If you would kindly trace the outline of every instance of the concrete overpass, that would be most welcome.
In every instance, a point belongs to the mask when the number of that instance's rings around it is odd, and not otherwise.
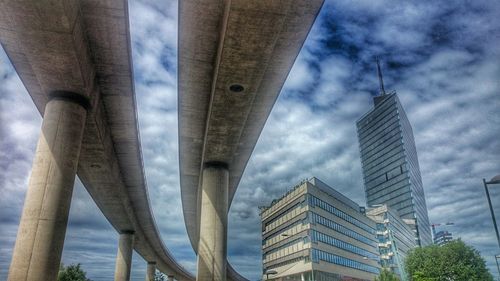
[[[78,1],[56,0],[46,1],[34,0],[28,1],[6,0],[0,2],[0,41],[39,111],[44,118],[42,127],[8,278],[9,281],[28,280],[56,280],[62,251],[74,181],[76,172],[97,205],[120,235],[115,274],[115,280],[129,280],[132,248],[148,262],[148,275],[146,280],[151,280],[155,268],[179,280],[194,280],[193,276],[176,262],[161,240],[150,206],[144,173],[138,126],[132,67],[127,0],[86,0]]]
[[[179,2],[179,136],[181,187],[184,216],[191,244],[198,255],[197,280],[239,280],[243,278],[226,262],[227,244],[227,213],[248,160],[288,74],[322,5],[323,0],[293,0],[287,1],[249,0],[204,0],[200,1],[184,0]]]

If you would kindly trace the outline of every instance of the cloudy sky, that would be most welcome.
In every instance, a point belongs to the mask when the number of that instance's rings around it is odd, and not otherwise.
[[[378,93],[374,56],[381,57],[386,89],[397,91],[413,127],[431,223],[455,222],[455,226],[448,228],[455,236],[476,247],[487,261],[490,270],[496,274],[493,255],[499,252],[481,180],[500,174],[500,2],[483,0],[467,1],[327,0],[288,78],[285,86],[268,120],[241,182],[230,212],[229,233],[229,257],[235,268],[251,280],[258,280],[261,271],[260,224],[257,206],[267,204],[301,179],[316,176],[364,206],[365,202],[355,126],[355,121],[372,107],[372,97]],[[179,182],[177,132],[177,3],[173,1],[152,1],[130,0],[129,4],[133,57],[140,126],[146,174],[154,213],[164,241],[176,258],[188,269],[195,273],[195,258],[183,224]],[[5,54],[0,49],[0,280],[6,279],[41,123],[41,118]],[[112,279],[118,236],[97,208],[81,183],[77,180],[71,208],[63,256],[63,263],[80,263],[94,281]],[[134,253],[133,280],[144,280],[145,262]],[[500,185],[492,186],[491,194],[496,213],[500,219]]]

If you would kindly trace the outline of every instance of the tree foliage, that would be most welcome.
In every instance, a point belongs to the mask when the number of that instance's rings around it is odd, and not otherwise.
[[[493,281],[493,277],[488,271],[484,260],[480,255],[478,251],[471,246],[466,245],[462,240],[457,240],[448,243],[442,246],[433,245],[420,248],[416,248],[409,252],[405,262],[406,270],[410,279],[414,281]]]
[[[156,271],[155,274],[154,281],[167,281],[167,277],[162,273],[158,271]]]
[[[72,264],[66,267],[62,264],[61,265],[58,275],[58,281],[93,281],[86,277],[86,272],[84,271],[80,268],[80,264]]]
[[[398,281],[400,280],[396,274],[389,270],[385,269],[383,269],[380,275],[376,278],[375,277],[375,281]]]

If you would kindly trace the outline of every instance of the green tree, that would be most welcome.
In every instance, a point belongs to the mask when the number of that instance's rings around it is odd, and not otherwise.
[[[410,280],[417,281],[493,281],[493,277],[488,271],[484,260],[480,255],[478,251],[471,246],[467,245],[459,239],[448,243],[442,246],[433,245],[414,249],[410,252],[406,258],[405,266]]]
[[[155,275],[154,281],[167,281],[167,276],[159,271],[157,271],[156,270]]]
[[[87,278],[86,277],[86,272],[84,271],[80,268],[80,264],[72,264],[66,267],[62,264],[61,265],[58,275],[58,281],[93,281]]]
[[[379,276],[375,278],[375,281],[398,281],[400,280],[396,274],[389,270],[385,269],[384,268]]]

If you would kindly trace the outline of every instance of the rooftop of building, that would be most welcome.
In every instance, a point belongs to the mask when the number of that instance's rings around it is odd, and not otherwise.
[[[286,197],[291,193],[298,188],[303,184],[309,180],[306,179],[304,179],[302,180],[291,188],[286,191],[281,197],[274,199],[273,199],[269,205],[259,206],[260,211],[261,214],[279,202]]]
[[[396,91],[392,91],[383,95],[378,95],[373,97],[374,105],[370,110],[365,113],[360,117],[356,120],[356,124],[358,124],[366,117],[370,114],[382,104],[383,102],[384,101],[390,97],[395,96],[397,97],[397,95]]]
[[[389,211],[390,208],[389,208],[387,204],[379,204],[381,205],[377,205],[369,206],[366,211],[367,215],[379,215]]]
[[[346,205],[357,211],[359,211],[363,208],[355,202],[344,195],[319,179],[315,177],[310,177],[312,178],[302,180],[284,193],[281,197],[272,200],[272,202],[267,206],[263,206],[259,207],[261,211],[261,214],[285,198],[295,190],[301,186],[305,183],[308,183],[336,199],[340,201]]]
[[[451,236],[452,234],[451,232],[444,230],[446,231],[440,231],[436,232],[435,236],[437,237],[438,236],[449,236],[447,235]]]
[[[396,209],[391,207],[386,204],[376,204],[378,205],[374,205],[367,207],[366,211],[366,215],[371,216],[380,216],[385,214],[386,213],[391,213],[394,217],[399,218],[407,224],[414,224],[414,220],[410,219],[405,219],[401,218],[399,213]]]

